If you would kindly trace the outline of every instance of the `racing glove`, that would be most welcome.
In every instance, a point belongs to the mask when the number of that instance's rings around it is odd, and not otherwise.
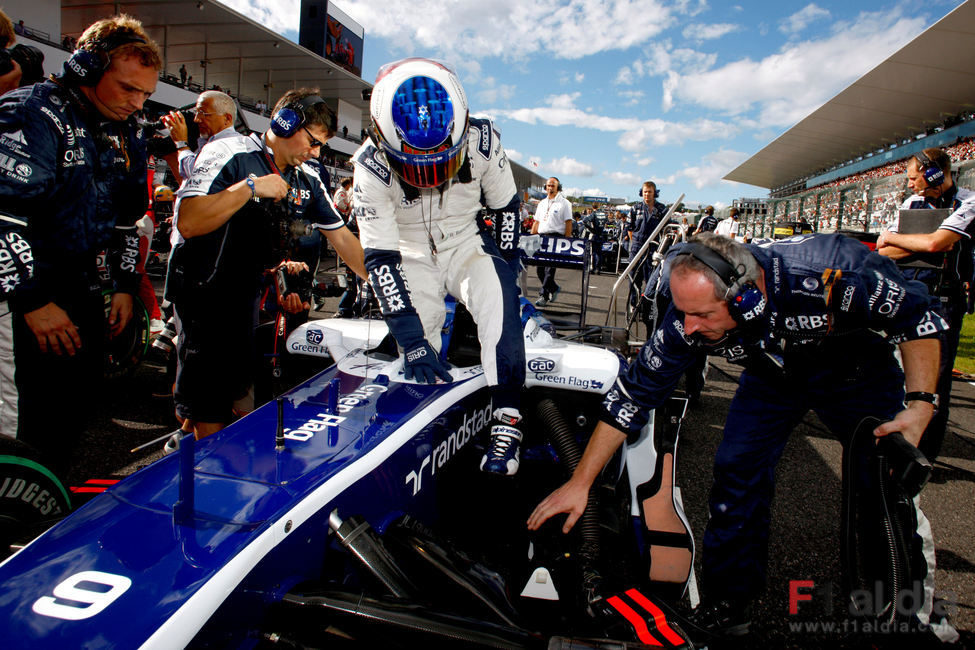
[[[406,378],[425,383],[435,383],[438,377],[447,382],[452,381],[446,366],[425,339],[421,321],[412,303],[408,284],[402,269],[402,257],[399,251],[375,249],[365,249],[365,265],[386,322],[394,338],[405,353],[404,374]]]
[[[437,354],[424,338],[417,346],[405,351],[404,375],[407,380],[414,380],[420,383],[434,384],[438,377],[448,383],[452,382],[452,378],[449,373],[446,366],[441,362]]]

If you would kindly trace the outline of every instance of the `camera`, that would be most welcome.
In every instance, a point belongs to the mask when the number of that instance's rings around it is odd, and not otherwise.
[[[13,69],[13,62],[16,61],[20,66],[22,74],[19,86],[27,86],[42,81],[44,76],[43,66],[44,58],[43,52],[35,47],[18,43],[11,49],[0,49],[0,76],[7,74]]]
[[[176,149],[175,144],[169,136],[167,127],[160,118],[153,121],[146,120],[141,123],[144,128],[155,133],[149,139],[147,147],[150,154],[158,158],[174,153]],[[191,150],[196,150],[200,134],[198,125],[194,120],[196,109],[184,107],[175,110],[183,115],[187,128],[187,144]]]

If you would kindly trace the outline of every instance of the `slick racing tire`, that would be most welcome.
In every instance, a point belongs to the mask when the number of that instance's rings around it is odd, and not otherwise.
[[[69,513],[71,509],[69,494],[55,475],[47,468],[36,460],[36,454],[28,445],[0,434],[0,560],[11,553],[11,545],[26,542]]]
[[[106,344],[104,370],[106,378],[113,379],[129,375],[137,368],[149,350],[150,326],[148,312],[142,300],[137,297],[133,297],[133,315],[131,320],[124,330],[117,336],[108,338]],[[112,291],[104,291],[106,323],[110,312]]]

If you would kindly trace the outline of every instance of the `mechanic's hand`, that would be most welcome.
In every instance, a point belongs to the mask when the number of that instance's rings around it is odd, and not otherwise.
[[[113,294],[109,318],[110,333],[111,337],[115,337],[121,333],[132,319],[134,300],[131,294],[121,292],[117,292]]]
[[[82,344],[78,330],[65,311],[52,302],[24,315],[25,322],[34,334],[37,339],[40,350],[44,353],[51,351],[58,355],[66,353],[70,356],[74,356]]]
[[[279,301],[281,308],[286,312],[292,314],[296,314],[310,309],[310,303],[306,301],[302,301],[298,293],[291,292]]]
[[[894,432],[901,432],[906,440],[917,447],[926,428],[934,414],[934,406],[925,402],[917,401],[911,402],[908,407],[897,414],[895,418],[877,427],[873,432],[875,436],[882,437]]]
[[[888,246],[887,237],[889,233],[889,229],[884,229],[879,233],[876,243],[876,248],[882,248]]]
[[[414,380],[420,383],[432,384],[437,383],[437,377],[450,384],[452,379],[445,364],[441,362],[437,354],[425,339],[417,346],[405,351],[404,371],[405,379]]]
[[[563,534],[568,533],[583,513],[588,503],[589,487],[574,479],[570,480],[554,491],[547,497],[534,509],[527,522],[528,530],[538,530],[548,519],[557,514],[564,513],[568,515],[562,529]]]
[[[179,141],[186,141],[188,138],[188,128],[183,114],[178,111],[171,111],[170,113],[162,117],[161,120],[165,126],[170,130],[170,137],[174,142]]]
[[[284,260],[273,270],[277,270],[282,268],[290,275],[297,275],[301,272],[310,270],[306,263],[300,261]]]
[[[256,195],[261,198],[270,198],[277,201],[286,197],[290,189],[289,185],[280,175],[272,173],[261,177],[257,177],[253,178],[255,186]]]

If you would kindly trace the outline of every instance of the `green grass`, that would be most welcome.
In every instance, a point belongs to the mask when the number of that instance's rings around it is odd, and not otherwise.
[[[957,369],[965,373],[975,374],[975,315],[967,315],[964,320],[961,332],[959,346],[954,366]]]

